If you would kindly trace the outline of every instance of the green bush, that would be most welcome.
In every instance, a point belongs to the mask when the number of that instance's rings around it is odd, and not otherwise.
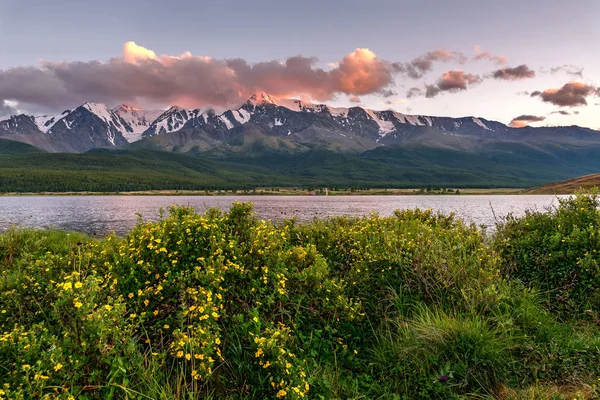
[[[584,313],[590,313],[593,318],[597,319],[600,308],[600,213],[598,209],[599,201],[596,194],[578,194],[577,196],[559,199],[559,206],[547,212],[529,211],[521,218],[509,216],[507,220],[499,225],[494,244],[502,260],[503,274],[510,278],[517,278],[532,287],[538,288],[543,297],[548,308],[566,318]]]

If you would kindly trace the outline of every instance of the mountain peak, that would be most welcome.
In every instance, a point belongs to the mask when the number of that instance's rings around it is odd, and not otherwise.
[[[186,110],[184,108],[176,105],[174,105],[170,107],[166,110],[166,113],[178,112]]]
[[[79,106],[94,114],[101,117],[106,117],[106,116],[111,114],[112,111],[110,109],[107,105],[102,103],[87,102]]]
[[[122,111],[120,112],[138,111],[142,111],[145,109],[130,106],[125,104],[121,104],[113,109],[113,112]]]
[[[277,105],[277,101],[278,99],[264,92],[259,92],[254,94],[248,99],[247,103],[254,105],[259,105],[270,104]]]

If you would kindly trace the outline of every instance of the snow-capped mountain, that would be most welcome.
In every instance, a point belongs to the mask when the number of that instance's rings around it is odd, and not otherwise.
[[[143,137],[148,137],[177,131],[183,128],[186,123],[191,119],[197,117],[201,113],[200,109],[188,110],[178,106],[172,106],[167,110],[160,113],[153,121],[143,133]]]
[[[600,142],[600,133],[586,128],[574,127],[535,128],[531,127],[516,129],[501,123],[474,117],[453,118],[403,114],[392,110],[378,111],[357,107],[343,108],[311,103],[296,99],[280,99],[265,93],[257,93],[239,107],[220,113],[198,109],[190,110],[174,106],[165,111],[157,110],[145,110],[124,105],[112,109],[103,104],[87,103],[57,115],[34,116],[21,114],[0,119],[0,136],[33,144],[50,151],[82,152],[97,147],[116,147],[134,143],[136,147],[157,147],[169,150],[187,151],[194,148],[205,150],[219,146],[226,151],[242,143],[261,142],[263,147],[274,145],[293,148],[300,146],[312,148],[316,145],[339,151],[359,151],[381,146],[413,142],[417,142],[448,146],[470,146],[476,142],[493,140],[537,142],[558,142],[587,141]]]
[[[113,109],[112,112],[117,115],[121,122],[121,124],[124,129],[122,133],[126,140],[130,143],[141,139],[143,133],[150,128],[150,127],[164,111],[162,110],[147,110],[128,106],[123,104]]]

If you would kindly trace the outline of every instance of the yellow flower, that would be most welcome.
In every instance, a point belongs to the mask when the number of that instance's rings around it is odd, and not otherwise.
[[[72,284],[69,282],[67,282],[63,284],[63,289],[66,290],[70,290],[72,288]]]
[[[129,293],[128,296],[129,298],[133,298],[134,296],[134,294],[133,293]]]
[[[131,315],[130,313],[130,318],[132,318],[132,319],[137,317],[137,314],[133,313]]]
[[[76,282],[74,286],[74,287],[78,289],[82,287],[83,286],[81,282]]]
[[[281,389],[280,389],[277,394],[277,398],[282,398],[286,396],[287,392],[285,390]]]
[[[77,308],[81,308],[83,304],[80,301],[76,300],[74,302],[74,306]]]
[[[165,324],[164,327],[164,329],[168,329],[171,327],[167,324]]]
[[[107,311],[111,311],[112,310],[112,306],[111,306],[107,304],[107,305],[104,306],[104,307]]]
[[[191,360],[191,356],[189,353],[185,355],[186,360]]]
[[[258,317],[254,316],[256,317],[253,317],[253,321],[257,323],[259,322],[259,321]]]
[[[178,351],[176,355],[179,359],[180,358],[183,357],[183,353],[184,355],[183,351]]]

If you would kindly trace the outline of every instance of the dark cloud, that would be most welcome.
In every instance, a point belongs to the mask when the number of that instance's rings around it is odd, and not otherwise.
[[[549,114],[571,115],[569,112],[563,110],[558,110],[560,111],[554,111]]]
[[[426,85],[425,97],[429,98],[433,97],[440,93],[445,91],[452,92],[467,90],[468,87],[481,83],[482,79],[479,75],[470,74],[460,70],[452,70],[445,73],[440,77],[435,85]]]
[[[583,106],[587,105],[586,97],[599,94],[600,93],[599,89],[590,85],[584,83],[573,81],[575,82],[570,82],[557,89],[549,89],[542,91],[536,91],[531,94],[532,97],[540,97],[544,102],[548,102],[561,107],[570,107]]]
[[[476,56],[473,57],[473,60],[477,61],[484,60],[488,60],[493,62],[499,65],[505,64],[506,62],[506,57],[501,55],[494,55],[489,52],[490,51],[485,51],[481,50],[480,46],[478,44],[475,48]]]
[[[454,51],[442,50],[435,50],[418,57],[407,63],[394,63],[393,66],[395,70],[411,78],[416,79],[422,78],[425,74],[433,69],[434,62],[446,62],[453,61],[462,64],[466,62],[467,60],[466,56],[462,53]]]
[[[420,97],[424,94],[422,89],[421,89],[417,87],[412,87],[407,91],[406,96],[407,98]]]
[[[509,125],[512,127],[514,127],[518,128],[526,126],[530,123],[533,122],[537,122],[544,121],[545,117],[541,116],[527,115],[522,115],[512,119]]]
[[[523,64],[513,68],[505,68],[494,71],[492,75],[495,79],[508,80],[517,80],[535,77],[535,71],[531,70],[527,65]]]
[[[564,72],[569,75],[576,77],[583,78],[583,72],[584,68],[573,65],[572,65],[566,64],[568,65],[564,65],[556,67],[551,68],[550,71],[553,75],[559,72]]]
[[[358,96],[369,94],[390,95],[396,71],[392,64],[378,57],[368,49],[357,49],[338,62],[336,67],[326,71],[315,66],[317,60],[313,57],[293,56],[282,62],[276,60],[250,63],[243,59],[218,59],[194,56],[188,53],[177,57],[161,56],[132,42],[128,42],[124,47],[123,55],[104,62],[97,61],[81,62],[42,62],[39,67],[19,67],[0,70],[0,105],[5,100],[15,101],[22,108],[43,108],[54,111],[59,111],[87,101],[101,102],[109,104],[127,103],[139,105],[165,106],[175,104],[190,107],[206,105],[227,106],[238,104],[257,91],[264,91],[277,96],[305,96],[318,100],[328,100],[339,94]]]

